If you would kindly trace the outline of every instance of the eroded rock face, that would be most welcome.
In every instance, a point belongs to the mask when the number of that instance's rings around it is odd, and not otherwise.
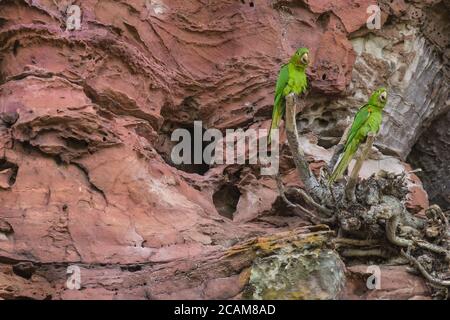
[[[345,126],[345,120],[361,103],[376,83],[369,82],[366,89],[354,87],[370,69],[362,66],[382,59],[357,50],[359,42],[371,43],[372,36],[365,34],[366,8],[374,1],[338,1],[334,3],[310,1],[261,1],[254,4],[235,0],[199,1],[160,0],[156,1],[27,1],[2,0],[0,4],[0,265],[0,298],[67,299],[71,298],[140,299],[188,298],[195,299],[223,299],[240,298],[246,283],[245,270],[251,266],[251,258],[216,262],[230,246],[251,237],[295,229],[309,223],[278,208],[276,185],[271,177],[262,177],[254,166],[219,166],[185,172],[170,165],[167,155],[173,144],[168,137],[175,128],[192,126],[193,120],[202,120],[205,128],[269,127],[274,85],[279,66],[301,45],[311,48],[312,64],[310,70],[312,94],[302,119],[303,129],[325,137],[313,142],[303,141],[315,169],[324,164],[331,152],[316,144],[333,145]],[[82,8],[82,30],[66,31],[66,7],[74,2]],[[65,284],[68,265],[79,265],[81,272],[81,290],[68,290]],[[281,166],[285,182],[300,185],[288,153],[284,155]],[[233,199],[231,208],[219,209],[213,195],[229,184],[231,191],[220,199]],[[440,62],[423,54],[432,67],[426,79],[442,80],[436,68]],[[384,9],[391,16],[403,16],[403,8],[395,1]],[[389,168],[404,170],[405,164],[394,158]],[[406,59],[401,66],[415,71],[414,59]],[[18,263],[36,263],[24,273]],[[402,153],[414,143],[401,140]],[[404,31],[388,24],[386,28],[399,35]],[[389,68],[383,65],[377,70],[384,75]],[[369,163],[366,172],[378,167]],[[422,100],[416,106],[423,111]],[[410,89],[408,77],[404,83]]]
[[[449,126],[450,120],[450,111],[434,121],[428,129],[421,136],[411,152],[408,159],[414,166],[424,170],[418,174],[422,180],[432,202],[440,205],[443,210],[450,210],[450,130]]]

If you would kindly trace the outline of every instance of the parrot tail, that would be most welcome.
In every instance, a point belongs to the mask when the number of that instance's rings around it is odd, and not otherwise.
[[[272,130],[278,128],[281,117],[282,116],[278,114],[274,114],[272,119],[271,126],[269,130],[268,137],[268,143],[271,143],[272,141]]]
[[[268,135],[268,143],[269,145],[272,141],[271,134],[272,136],[272,130],[279,128],[279,124],[283,114],[282,105],[283,102],[281,96],[280,96],[276,98],[274,105],[272,116],[272,120]]]
[[[358,148],[359,144],[359,142],[354,139],[353,140],[345,149],[344,153],[339,162],[337,166],[334,170],[329,179],[328,183],[329,187],[331,184],[342,176],[349,164]]]

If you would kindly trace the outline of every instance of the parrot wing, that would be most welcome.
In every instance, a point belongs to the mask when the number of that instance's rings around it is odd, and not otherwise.
[[[269,131],[268,140],[270,144],[271,138],[271,130],[277,128],[282,117],[283,113],[283,98],[284,100],[283,92],[289,80],[289,71],[288,64],[285,64],[280,70],[277,81],[276,85],[275,94],[274,105],[272,115],[272,122]]]
[[[283,91],[287,84],[289,79],[289,71],[288,64],[284,64],[286,65],[283,65],[279,72],[278,78],[277,80],[275,92],[275,100],[278,95],[282,95],[283,93]]]
[[[345,145],[344,152],[337,165],[333,171],[330,177],[328,185],[331,185],[336,179],[340,178],[345,171],[355,152],[357,151],[360,141],[355,140],[356,135],[368,120],[371,113],[370,105],[364,105],[356,114],[351,128]]]
[[[365,124],[369,117],[371,112],[370,107],[371,106],[367,104],[360,108],[360,109],[355,116],[352,126],[349,132],[349,134],[345,145],[345,149],[351,143],[361,127]]]

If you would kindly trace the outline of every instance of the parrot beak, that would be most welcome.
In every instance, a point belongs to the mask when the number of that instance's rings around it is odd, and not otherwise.
[[[306,54],[303,54],[301,58],[301,62],[306,65],[309,64],[309,57],[308,53],[304,53]]]

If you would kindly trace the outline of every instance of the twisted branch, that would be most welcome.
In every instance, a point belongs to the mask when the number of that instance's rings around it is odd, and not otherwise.
[[[296,116],[297,108],[302,111],[304,108],[304,100],[300,105],[298,102],[298,95],[291,93],[286,98],[286,130],[287,138],[292,154],[295,165],[302,181],[308,194],[318,201],[321,199],[322,203],[331,201],[327,201],[327,199],[331,199],[331,194],[329,190],[321,185],[310,169],[303,150],[300,146],[296,121]]]

